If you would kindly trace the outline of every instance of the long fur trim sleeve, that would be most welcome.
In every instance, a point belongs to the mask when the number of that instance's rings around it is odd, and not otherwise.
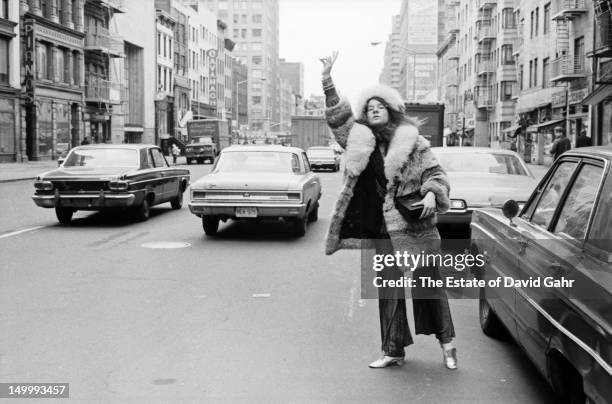
[[[433,192],[436,198],[437,207],[438,213],[445,213],[450,207],[450,201],[449,197],[450,189],[450,184],[447,176],[445,172],[439,164],[433,153],[430,149],[428,149],[422,153],[422,161],[424,170],[421,179],[422,185],[419,193],[424,196],[429,192]]]
[[[341,97],[340,102],[332,106],[327,108],[325,112],[327,123],[335,137],[336,141],[342,148],[346,148],[348,136],[355,122],[349,101],[345,98]]]

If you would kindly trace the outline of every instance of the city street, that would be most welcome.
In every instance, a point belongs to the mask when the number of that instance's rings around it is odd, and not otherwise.
[[[0,183],[0,259],[2,263],[0,286],[0,379],[4,382],[70,382],[70,400],[78,402],[193,402],[216,401],[274,402],[370,402],[483,403],[550,403],[556,400],[544,379],[514,342],[493,340],[482,334],[478,322],[477,300],[450,300],[457,336],[459,371],[445,370],[440,349],[434,337],[418,336],[408,351],[404,367],[372,370],[366,366],[379,355],[380,338],[377,300],[360,300],[359,252],[343,251],[325,257],[323,247],[325,233],[342,178],[340,173],[320,172],[323,190],[318,222],[311,223],[304,238],[296,238],[284,223],[249,224],[230,222],[222,224],[217,238],[205,237],[200,220],[185,207],[178,211],[165,204],[153,208],[148,222],[136,223],[127,216],[77,212],[71,226],[59,226],[53,210],[36,207],[31,199],[32,181]],[[210,170],[210,165],[189,166],[193,182]],[[408,320],[413,328],[411,308]]]

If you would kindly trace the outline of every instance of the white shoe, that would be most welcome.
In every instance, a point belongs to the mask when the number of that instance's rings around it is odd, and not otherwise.
[[[451,348],[453,349],[445,350],[443,348],[443,360],[444,364],[448,369],[453,370],[458,369],[457,362],[456,348]]]
[[[391,366],[402,366],[404,362],[404,357],[394,357],[383,355],[382,357],[375,361],[369,364],[370,369],[371,368],[383,368]]]

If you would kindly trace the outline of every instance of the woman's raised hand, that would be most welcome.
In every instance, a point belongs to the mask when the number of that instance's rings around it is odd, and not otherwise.
[[[323,64],[322,73],[323,77],[330,77],[332,68],[338,56],[338,51],[334,51],[331,56],[325,57],[320,59]]]

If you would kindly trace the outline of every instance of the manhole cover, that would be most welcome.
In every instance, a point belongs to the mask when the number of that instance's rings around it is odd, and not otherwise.
[[[192,244],[185,242],[160,241],[158,242],[151,242],[142,244],[141,246],[145,248],[156,249],[168,249],[185,248],[190,246]]]

